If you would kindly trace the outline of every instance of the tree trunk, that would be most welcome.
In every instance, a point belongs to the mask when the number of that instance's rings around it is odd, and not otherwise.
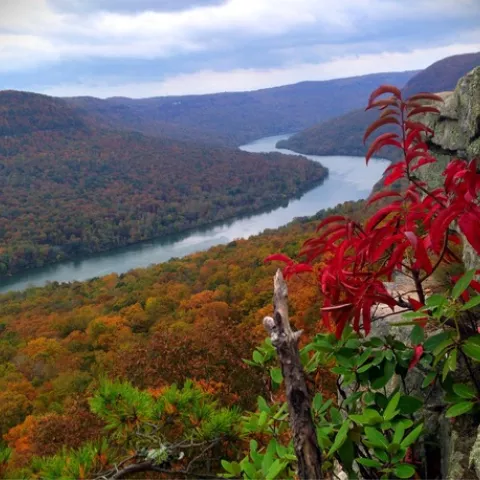
[[[288,308],[288,289],[281,272],[279,269],[274,278],[274,294],[273,298],[274,310],[274,317],[265,317],[263,323],[270,336],[279,358],[284,379],[289,410],[289,421],[293,436],[295,452],[298,460],[298,475],[300,479],[322,479],[321,464],[321,454],[316,437],[316,433],[311,414],[311,402],[299,353],[298,344],[302,331],[293,332],[289,323]]]

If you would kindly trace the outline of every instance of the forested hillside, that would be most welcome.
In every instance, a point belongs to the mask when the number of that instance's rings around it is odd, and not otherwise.
[[[0,430],[12,452],[5,475],[9,478],[32,475],[32,457],[58,453],[64,448],[81,446],[86,441],[101,438],[104,425],[91,414],[86,400],[104,376],[126,380],[141,388],[158,393],[173,382],[180,386],[189,377],[222,400],[222,405],[237,405],[247,408],[253,407],[259,394],[265,394],[271,387],[263,372],[244,363],[242,358],[250,358],[253,349],[264,336],[261,320],[271,309],[271,278],[277,266],[263,264],[264,258],[274,250],[293,255],[326,213],[354,214],[362,211],[363,202],[348,202],[328,212],[321,212],[315,221],[299,220],[286,227],[257,236],[145,269],[134,270],[119,276],[114,274],[87,282],[49,286],[0,296]],[[308,333],[319,329],[317,289],[298,277],[290,286],[293,324]],[[318,377],[319,386],[329,391],[328,376]]]
[[[0,97],[0,110],[5,113],[0,124],[3,134],[0,141],[0,267],[3,274],[12,273],[79,255],[110,249],[228,218],[240,213],[252,212],[300,193],[322,180],[328,172],[320,165],[302,158],[277,154],[253,154],[231,149],[207,147],[144,136],[139,133],[101,130],[62,101],[39,95],[5,91]]]
[[[368,146],[364,146],[362,138],[367,126],[376,118],[372,112],[366,112],[362,109],[357,109],[345,114],[318,124],[298,133],[287,140],[279,142],[278,147],[292,150],[299,153],[319,155],[357,155],[362,156],[366,153]],[[480,53],[474,53],[449,57],[435,63],[413,76],[403,88],[403,93],[409,96],[413,94],[426,91],[439,92],[454,89],[459,79],[476,66],[480,65]],[[382,149],[382,157],[398,161],[398,153],[393,149]]]
[[[222,142],[231,146],[238,146],[262,137],[298,131],[328,118],[332,118],[362,105],[362,101],[374,87],[382,83],[387,83],[402,87],[416,72],[412,71],[374,74],[356,77],[323,81],[314,81],[248,92],[224,93],[205,95],[138,99],[114,98],[103,100],[86,97],[66,98],[71,105],[79,107],[111,127],[132,129],[151,135],[166,135],[178,139]]]

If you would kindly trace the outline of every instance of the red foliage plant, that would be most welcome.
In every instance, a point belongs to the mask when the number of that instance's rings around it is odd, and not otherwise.
[[[340,337],[347,323],[352,322],[354,330],[358,332],[362,326],[366,334],[370,332],[372,307],[386,303],[393,311],[396,306],[417,310],[423,306],[425,299],[422,284],[443,262],[452,262],[456,257],[450,248],[451,244],[461,242],[458,232],[450,228],[454,220],[476,252],[480,253],[480,237],[477,232],[480,221],[480,209],[477,199],[480,189],[480,179],[475,160],[468,162],[459,158],[451,161],[443,172],[445,186],[432,190],[414,174],[418,169],[436,161],[428,149],[426,140],[434,132],[418,119],[420,115],[440,113],[431,103],[442,101],[441,97],[428,93],[416,94],[404,100],[401,91],[395,87],[386,85],[378,88],[371,95],[366,109],[378,108],[380,112],[379,118],[365,131],[364,142],[377,128],[394,124],[396,131],[381,134],[372,142],[366,155],[366,164],[383,146],[393,146],[403,151],[403,160],[388,167],[384,181],[386,187],[403,178],[409,182],[404,192],[384,191],[370,198],[368,205],[391,196],[391,203],[377,211],[363,224],[340,215],[330,216],[318,225],[316,236],[306,241],[300,253],[307,260],[298,264],[285,255],[277,254],[268,257],[265,261],[279,260],[286,263],[283,273],[286,278],[302,272],[315,272],[318,284],[324,297],[322,315],[325,325]],[[385,287],[384,279],[391,281],[396,271],[403,271],[414,280],[419,300],[410,297],[407,301],[394,298]],[[321,259],[324,267],[320,269],[313,267]],[[471,285],[479,289],[475,281]]]

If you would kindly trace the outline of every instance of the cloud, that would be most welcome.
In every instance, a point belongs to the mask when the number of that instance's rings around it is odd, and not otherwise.
[[[324,80],[361,75],[383,71],[401,71],[422,69],[438,60],[448,56],[476,51],[480,51],[480,42],[475,44],[454,44],[449,46],[414,50],[407,52],[389,52],[351,56],[345,56],[316,64],[299,64],[282,68],[260,69],[239,69],[228,71],[205,70],[190,74],[175,75],[157,82],[130,82],[116,85],[113,78],[87,82],[74,85],[61,85],[48,87],[38,91],[55,96],[67,96],[88,95],[103,98],[115,96],[126,96],[136,98],[156,96],[211,93],[229,91],[244,91],[295,83],[307,80]]]
[[[389,63],[375,63],[418,48],[435,52],[435,48],[445,48],[450,44],[463,45],[476,44],[480,20],[480,0],[280,0],[0,0],[0,87],[15,88],[15,83],[38,88],[50,88],[48,78],[71,77],[62,81],[62,89],[83,87],[97,91],[105,91],[109,87],[119,92],[142,81],[144,90],[149,92],[210,91],[217,86],[222,89],[253,88],[303,79],[345,75],[347,61],[354,61],[355,72],[386,70]],[[28,78],[40,78],[43,82],[34,86]],[[113,65],[112,75],[104,74],[109,65]],[[143,67],[130,70],[135,61]],[[100,64],[101,73],[97,74],[94,66]]]

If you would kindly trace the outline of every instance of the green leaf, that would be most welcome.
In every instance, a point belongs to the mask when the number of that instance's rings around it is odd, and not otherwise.
[[[366,391],[365,393],[364,391],[364,401],[366,404],[370,404],[374,402],[375,400],[375,393],[370,391]]]
[[[330,411],[330,415],[333,423],[336,424],[342,424],[344,421],[344,419],[341,414],[339,410],[335,408],[331,408]]]
[[[402,317],[408,320],[420,319],[428,316],[428,314],[426,311],[418,310],[420,311],[408,312],[403,314]]]
[[[318,414],[321,414],[325,412],[330,406],[333,402],[333,401],[331,398],[324,403],[318,411]]]
[[[369,363],[364,365],[359,368],[358,367],[357,373],[363,373],[367,371],[372,367],[374,366],[373,363]]]
[[[276,454],[276,447],[277,443],[275,440],[271,440],[268,446],[265,454],[263,458],[261,467],[262,469],[263,475],[266,477],[267,474],[274,461],[274,457]]]
[[[264,356],[257,350],[256,349],[253,353],[253,359],[256,364],[263,364],[264,360]]]
[[[372,445],[386,449],[388,446],[388,442],[384,435],[376,429],[372,427],[365,427],[365,433],[367,438],[371,443]]]
[[[389,457],[386,451],[376,448],[374,449],[375,454],[381,461],[385,463],[389,462]]]
[[[466,304],[462,306],[461,310],[467,310],[471,309],[480,305],[480,295],[477,295],[469,300]]]
[[[278,459],[276,459],[273,463],[268,470],[266,477],[265,476],[266,480],[273,480],[281,473],[282,473],[285,468],[287,464],[287,463]]]
[[[270,411],[270,407],[268,406],[267,402],[263,397],[259,396],[257,398],[258,409],[261,411],[269,412]]]
[[[423,424],[420,424],[413,430],[407,435],[401,443],[401,448],[406,448],[415,442],[421,433],[423,429]]]
[[[404,424],[400,422],[395,426],[394,430],[394,434],[392,442],[398,444],[400,444],[403,438],[405,432],[405,428]]]
[[[390,400],[383,414],[383,418],[387,421],[388,421],[395,417],[398,412],[396,409],[399,403],[400,398],[401,396],[400,392],[397,392]]]
[[[259,416],[258,423],[259,428],[262,428],[267,423],[268,419],[268,415],[266,411],[262,411]]]
[[[387,451],[389,454],[394,455],[400,450],[401,446],[399,443],[393,442],[388,446]]]
[[[457,282],[452,290],[452,298],[454,299],[458,299],[463,292],[467,289],[473,279],[475,275],[475,269],[470,269],[472,270],[467,271]]]
[[[374,380],[371,384],[373,389],[380,389],[384,387],[385,387],[392,377],[394,373],[395,368],[395,364],[392,362],[384,362],[383,367],[383,376],[380,377]]]
[[[367,458],[358,458],[354,460],[356,461],[356,462],[364,466],[374,468],[380,469],[382,466],[382,464],[376,460],[371,459]]]
[[[447,303],[447,300],[443,295],[439,294],[434,294],[432,295],[426,299],[426,306],[430,308],[442,306],[446,303]]]
[[[426,388],[428,386],[433,382],[436,377],[437,373],[434,371],[432,371],[427,374],[422,383],[422,388]]]
[[[415,468],[412,466],[408,464],[399,464],[394,468],[394,472],[396,476],[402,479],[408,479],[415,475]]]
[[[221,462],[222,468],[226,471],[231,474],[233,474],[235,473],[233,467],[231,463],[227,461],[222,459]]]
[[[426,340],[423,346],[425,351],[429,351],[431,352],[442,342],[450,338],[448,334],[444,332],[437,334],[430,337]]]
[[[453,349],[450,353],[445,362],[442,374],[442,381],[446,381],[445,380],[447,376],[450,371],[454,371],[456,370],[457,360],[457,349]]]
[[[344,402],[344,406],[354,404],[362,397],[363,393],[361,390],[360,392],[356,392],[353,394],[348,396],[346,400]]]
[[[358,358],[359,359],[355,361],[356,366],[361,366],[368,359],[372,352],[372,350],[371,348],[367,348]]]
[[[348,471],[352,469],[354,457],[355,457],[355,452],[354,445],[351,439],[347,437],[346,441],[343,444],[338,450],[338,454],[340,458],[342,466]]]
[[[276,367],[270,369],[270,374],[272,379],[275,383],[279,385],[281,384],[283,380],[283,376],[280,368]]]
[[[371,425],[382,422],[383,418],[376,410],[370,409],[366,409],[363,413],[359,415],[355,414],[349,415],[352,420],[361,425]]]
[[[247,462],[243,464],[242,465],[243,471],[244,471],[249,479],[254,479],[258,477],[257,472],[257,470],[254,465],[248,462]]]
[[[433,355],[438,358],[439,357],[443,355],[444,351],[450,347],[454,344],[453,339],[449,338],[440,343],[435,347],[433,351]]]
[[[459,397],[467,399],[472,399],[476,398],[476,394],[474,390],[471,386],[463,384],[454,384],[453,386],[453,390]]]
[[[449,418],[455,417],[464,414],[468,412],[473,408],[474,404],[473,402],[461,402],[455,404],[448,409],[446,413],[446,417]]]
[[[401,425],[400,424],[405,428],[405,430],[409,428],[413,425],[414,422],[410,419],[402,419],[397,422],[397,425]]]
[[[345,347],[351,349],[356,349],[360,347],[361,343],[358,339],[351,339],[346,342]]]
[[[369,338],[369,342],[368,342],[371,346],[376,347],[378,348],[383,346],[384,345],[384,341],[381,338],[377,337],[371,337],[373,338]]]
[[[321,393],[317,393],[314,397],[312,402],[312,406],[314,410],[314,411],[318,411],[322,407],[323,401],[323,397]]]
[[[471,358],[475,360],[480,362],[480,345],[474,341],[471,338],[466,341],[462,347],[463,352]]]
[[[420,345],[424,340],[424,329],[418,325],[415,325],[410,335],[411,340],[413,345]]]
[[[340,428],[335,438],[334,442],[327,455],[329,457],[339,449],[343,444],[347,438],[348,433],[349,429],[350,423],[349,421],[345,421]]]

